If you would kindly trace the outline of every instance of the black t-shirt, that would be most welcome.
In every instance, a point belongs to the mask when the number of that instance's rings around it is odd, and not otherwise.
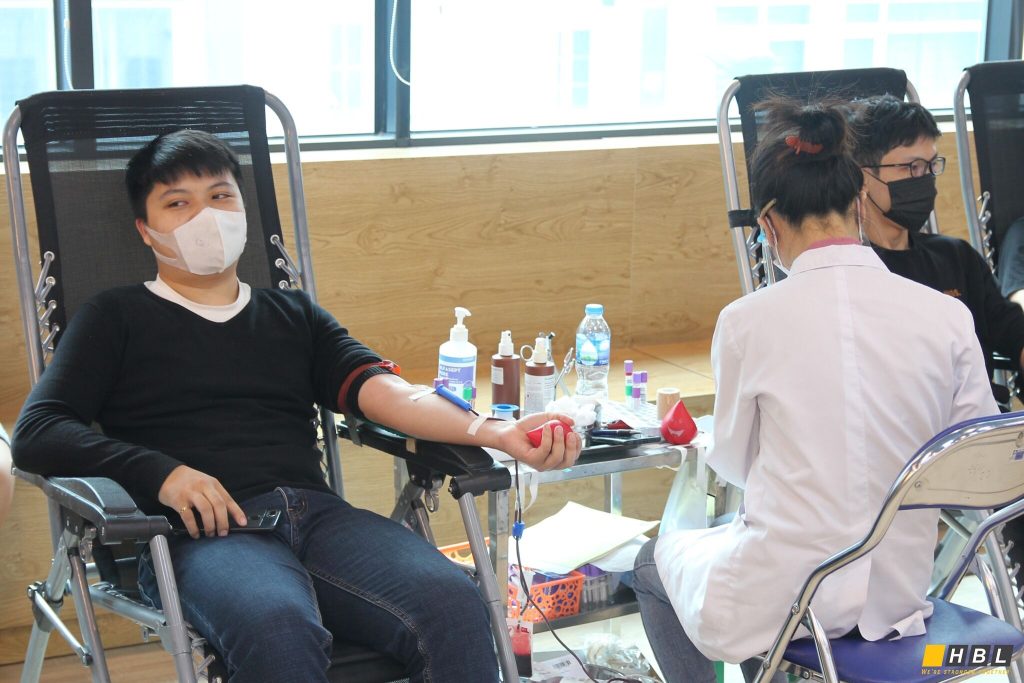
[[[992,352],[996,351],[1008,357],[1015,368],[1018,368],[1021,352],[1024,347],[1024,310],[1004,297],[986,262],[968,243],[961,239],[925,233],[911,233],[909,250],[891,250],[873,245],[876,252],[891,272],[907,278],[959,299],[969,308],[974,319],[975,331],[985,356],[986,366],[991,377],[993,367]]]
[[[163,515],[168,511],[156,501],[160,486],[175,467],[184,464],[213,476],[239,501],[284,485],[326,490],[316,443],[314,402],[337,411],[338,392],[347,377],[360,367],[380,360],[302,292],[253,288],[249,303],[229,321],[216,324],[150,292],[143,284],[107,290],[79,308],[60,341],[54,357],[26,401],[15,430],[17,467],[46,475],[110,477],[126,488],[144,512]],[[102,435],[88,426],[94,422],[102,426]]]

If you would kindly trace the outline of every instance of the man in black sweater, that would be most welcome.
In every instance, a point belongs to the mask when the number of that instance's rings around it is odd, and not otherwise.
[[[140,237],[154,251],[159,271],[154,281],[103,292],[81,307],[62,336],[52,361],[27,399],[14,433],[14,457],[17,467],[46,475],[111,477],[125,487],[145,511],[179,521],[188,533],[171,538],[170,547],[185,617],[223,653],[232,681],[325,681],[333,637],[373,647],[406,664],[412,681],[497,681],[497,667],[484,604],[466,575],[419,537],[396,523],[345,503],[325,485],[316,444],[313,403],[366,418],[427,440],[495,447],[538,469],[563,468],[575,462],[581,443],[571,431],[545,429],[540,447],[532,447],[525,433],[555,415],[536,415],[518,422],[480,421],[435,394],[426,395],[394,374],[395,367],[349,335],[332,316],[299,291],[249,288],[235,272],[247,236],[238,162],[219,138],[196,131],[179,131],[151,140],[129,163],[126,179]],[[283,510],[277,529],[267,534],[229,533],[230,520],[245,526],[247,514],[269,508]],[[139,582],[146,598],[160,605],[150,557],[143,553]]]
[[[854,157],[864,172],[867,201],[863,203],[863,227],[874,249],[891,272],[928,286],[961,300],[970,309],[990,377],[993,370],[992,352],[997,351],[1007,357],[1018,372],[1024,363],[1024,309],[1006,299],[983,257],[961,238],[920,232],[934,207],[937,192],[935,177],[943,172],[946,159],[937,155],[936,141],[941,134],[930,112],[919,104],[909,103],[890,95],[860,101],[854,106],[855,144]],[[1004,539],[1014,542],[1010,552],[1012,563],[1024,565],[1024,524],[1019,521],[1004,527]],[[1000,405],[1008,405],[1010,398],[1007,388],[993,383],[993,394]],[[909,348],[897,352],[913,353]]]
[[[858,102],[853,110],[856,130],[854,157],[863,168],[867,201],[863,203],[864,229],[876,252],[891,271],[961,300],[970,310],[990,375],[993,369],[992,352],[996,351],[1010,359],[1017,370],[1024,361],[1024,309],[1007,301],[986,262],[966,241],[957,238],[920,232],[934,206],[937,193],[935,177],[943,172],[946,159],[937,155],[936,142],[941,134],[930,112],[920,105],[887,95]],[[993,392],[998,402],[1005,405],[1009,399],[1006,388],[994,385]]]

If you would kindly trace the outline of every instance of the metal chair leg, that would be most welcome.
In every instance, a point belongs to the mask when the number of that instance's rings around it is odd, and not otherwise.
[[[35,620],[22,669],[21,683],[36,683],[40,678],[50,634],[55,627],[80,657],[87,655],[85,650],[60,619],[59,614],[68,580],[71,574],[71,569],[67,549],[66,538],[63,533],[56,538],[55,553],[48,576],[44,582],[35,584],[29,587],[28,594]],[[51,596],[58,596],[54,600]]]
[[[84,539],[78,553],[73,551],[68,556],[72,573],[71,592],[74,600],[79,623],[88,654],[88,663],[94,683],[110,683],[110,677],[90,595],[83,554],[88,554],[88,539]]]
[[[42,629],[39,625],[35,624],[32,629],[20,679],[20,683],[36,683],[40,680],[43,663],[50,633]]]
[[[977,565],[983,575],[983,581],[994,615],[1021,630],[1022,624],[1014,590],[1003,557],[998,538],[994,533],[985,538],[985,547],[989,564],[979,558]],[[1011,683],[1022,683],[1024,679],[1024,663],[1017,659],[1007,668]]]
[[[936,556],[933,567],[932,580],[929,591],[929,595],[935,596],[938,590],[944,586],[947,578],[959,563],[961,553],[975,525],[974,520],[956,516],[948,511],[942,511],[941,517],[948,527],[948,531],[939,544],[939,551]]]
[[[839,683],[830,645],[826,631],[814,615],[812,609],[809,605],[804,616],[803,623],[811,633],[817,652],[823,677],[826,683]]]
[[[149,543],[156,577],[164,614],[166,619],[171,642],[169,647],[164,647],[173,655],[179,683],[197,683],[192,660],[191,644],[187,634],[169,553],[167,538],[163,536],[156,536]]]
[[[483,536],[472,494],[465,493],[458,500],[473,556],[480,590],[491,616],[491,625],[498,652],[499,665],[506,683],[518,682],[519,679],[510,637],[505,619],[504,596],[498,589],[498,585]]]

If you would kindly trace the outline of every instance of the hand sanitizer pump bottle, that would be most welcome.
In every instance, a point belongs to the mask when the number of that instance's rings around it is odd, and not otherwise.
[[[455,307],[456,324],[451,327],[449,340],[443,343],[439,349],[437,377],[449,380],[448,389],[472,404],[476,381],[477,347],[468,341],[468,330],[462,320],[472,314],[464,307]]]

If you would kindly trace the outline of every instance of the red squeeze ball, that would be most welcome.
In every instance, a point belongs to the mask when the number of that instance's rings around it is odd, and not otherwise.
[[[561,426],[563,429],[563,438],[567,436],[572,431],[572,426],[559,420],[555,419],[549,421],[534,429],[527,432],[528,439],[535,448],[540,446],[542,438],[542,433],[545,428],[550,426],[553,432],[555,427]]]
[[[663,438],[666,442],[676,445],[682,445],[689,444],[696,436],[698,432],[697,426],[689,413],[682,400],[679,400],[666,414],[662,421],[660,431]]]

